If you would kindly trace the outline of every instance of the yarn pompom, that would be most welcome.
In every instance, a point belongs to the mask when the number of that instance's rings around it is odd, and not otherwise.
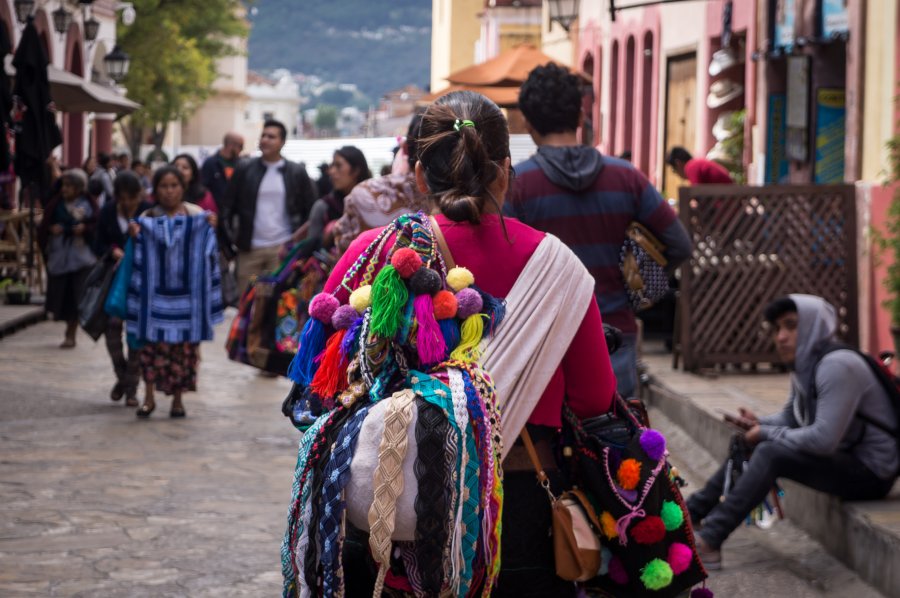
[[[409,247],[399,249],[392,254],[390,262],[402,278],[408,279],[423,266],[422,261],[418,253]]]
[[[618,468],[617,477],[618,484],[625,490],[634,490],[637,486],[640,480],[641,467],[641,463],[635,459],[630,458],[624,460]]]
[[[642,448],[649,458],[655,461],[659,461],[665,455],[666,449],[666,441],[663,435],[659,432],[653,429],[647,429],[642,434],[639,441]]]
[[[414,295],[433,295],[441,290],[442,284],[440,274],[431,268],[420,268],[410,277],[409,282],[410,289]]]
[[[456,293],[456,299],[458,304],[457,317],[463,320],[481,311],[483,307],[483,300],[480,294],[476,290],[465,288]]]
[[[353,307],[349,305],[342,305],[336,310],[332,316],[331,321],[333,327],[338,330],[345,330],[350,328],[359,317],[359,315]]]
[[[504,300],[494,297],[473,284],[471,288],[479,292],[482,298],[483,306],[481,311],[487,315],[487,321],[485,327],[485,335],[492,336],[495,330],[504,319],[506,311],[506,305]]]
[[[649,562],[643,569],[640,577],[641,581],[647,589],[654,590],[658,590],[666,587],[671,584],[673,576],[673,572],[669,564],[662,560],[657,558]]]
[[[434,315],[437,320],[442,320],[452,318],[456,316],[458,307],[457,299],[453,293],[445,290],[441,290],[436,293],[433,298],[434,308]]]
[[[610,562],[613,557],[611,551],[605,546],[601,546],[601,565],[598,571],[598,575],[608,575]]]
[[[468,287],[474,283],[474,275],[467,268],[461,267],[454,267],[447,272],[447,283],[450,288],[457,292],[458,292]]]
[[[681,543],[674,543],[669,547],[668,554],[668,562],[674,574],[677,575],[687,570],[690,566],[693,560],[693,553],[690,547]]]
[[[365,310],[371,306],[371,293],[372,289],[371,285],[362,285],[351,293],[349,300],[349,304],[361,315]]]
[[[603,535],[610,540],[616,538],[618,534],[615,518],[608,511],[604,511],[601,515],[600,520]]]
[[[435,364],[440,362],[445,358],[447,351],[446,343],[441,328],[435,319],[432,299],[429,294],[420,294],[414,298],[414,308],[417,324],[417,350],[421,364]]]
[[[338,299],[331,294],[323,292],[313,297],[309,304],[309,315],[319,321],[326,324],[331,324],[331,319],[336,310],[340,307],[340,303]]]
[[[624,585],[628,583],[629,579],[627,572],[621,560],[617,557],[613,556],[610,560],[608,567],[608,575],[612,581],[620,585]]]
[[[461,338],[459,344],[451,353],[451,358],[458,361],[471,362],[477,361],[480,357],[480,352],[479,347],[483,334],[483,318],[480,314],[476,314],[465,319],[461,326]]]
[[[665,536],[666,530],[665,526],[661,518],[654,516],[649,516],[644,519],[632,527],[630,531],[631,536],[637,543],[646,545],[655,544],[663,540]]]
[[[663,502],[660,515],[667,531],[673,531],[681,527],[684,521],[684,512],[680,505],[673,501],[667,500]]]
[[[444,319],[439,320],[438,323],[445,341],[445,344],[448,355],[458,346],[461,340],[461,332],[459,324],[455,318]]]
[[[689,598],[714,598],[713,592],[707,588],[698,588],[692,591]]]

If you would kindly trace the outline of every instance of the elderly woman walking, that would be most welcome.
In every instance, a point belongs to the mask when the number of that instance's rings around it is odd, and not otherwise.
[[[96,260],[91,248],[98,212],[96,204],[86,195],[87,175],[81,169],[69,169],[62,174],[60,193],[47,205],[39,233],[41,244],[45,251],[48,285],[45,305],[47,311],[58,321],[66,321],[65,336],[60,348],[72,348],[76,346],[76,335],[78,323],[78,303],[86,276]]]

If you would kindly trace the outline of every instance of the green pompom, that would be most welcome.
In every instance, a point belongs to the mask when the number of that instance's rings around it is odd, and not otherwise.
[[[667,500],[663,503],[660,516],[667,531],[673,531],[681,527],[684,521],[684,514],[682,508],[676,502]]]
[[[650,590],[658,590],[666,587],[671,584],[673,577],[673,572],[669,564],[663,560],[658,558],[650,561],[642,571],[640,578],[645,587]]]
[[[389,339],[394,337],[399,329],[403,314],[403,310],[408,298],[408,289],[399,274],[393,266],[387,264],[379,273],[372,284],[371,299],[372,306],[371,323],[371,332],[382,338]]]

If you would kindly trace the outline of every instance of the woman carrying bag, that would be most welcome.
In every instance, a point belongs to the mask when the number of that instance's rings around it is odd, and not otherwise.
[[[562,490],[551,447],[561,425],[564,401],[582,419],[602,414],[613,406],[615,383],[590,276],[573,253],[555,238],[500,215],[511,173],[508,125],[498,106],[473,92],[453,92],[435,101],[422,116],[416,177],[418,187],[439,207],[432,220],[423,215],[401,217],[390,226],[362,233],[338,262],[322,293],[310,303],[311,320],[322,321],[305,330],[291,373],[303,398],[285,408],[296,412],[317,401],[333,407],[314,422],[304,438],[295,479],[295,495],[282,552],[286,595],[318,595],[317,566],[324,568],[326,588],[334,588],[332,537],[332,506],[315,502],[331,487],[330,468],[341,459],[342,438],[351,439],[350,425],[363,418],[346,488],[348,519],[342,562],[348,595],[379,595],[380,589],[429,595],[447,591],[498,596],[575,596],[577,586],[556,576],[548,492],[538,484],[527,450],[516,440],[526,423],[554,492]],[[395,541],[411,508],[400,507],[404,495],[397,497],[395,514],[369,513],[369,525],[353,513],[366,482],[356,469],[374,449],[382,473],[378,436],[385,442],[394,407],[401,410],[412,400],[410,392],[441,405],[452,393],[455,416],[444,410],[462,442],[470,431],[489,427],[498,436],[490,446],[503,466],[502,485],[493,496],[502,503],[502,537],[496,545],[489,531],[494,502],[487,499],[479,510],[484,527],[476,532],[469,524],[447,526],[444,516],[437,516],[434,535],[420,534],[431,507],[415,497],[415,541]],[[359,348],[347,371],[348,390],[333,396],[328,393],[329,351],[306,348],[318,325],[344,338],[359,338]],[[437,501],[467,501],[498,479],[483,470],[476,485],[464,492],[445,480],[431,480],[451,490],[434,494]],[[368,397],[386,396],[392,390],[382,435],[367,432],[370,416],[386,398],[367,404]],[[422,494],[428,489],[428,472],[416,457],[416,473],[406,472],[401,487]],[[492,459],[482,437],[461,461]],[[422,455],[426,449],[417,422],[407,441]],[[492,419],[479,409],[493,398],[501,416]],[[385,285],[394,285],[394,305],[385,309]],[[470,533],[476,536],[476,555],[464,549]],[[360,316],[357,324],[342,329],[354,308]],[[394,309],[396,328],[384,326]],[[418,422],[432,412],[418,406]],[[456,391],[465,388],[462,407],[456,401]],[[446,465],[457,481],[462,469]],[[377,487],[371,509],[381,504]],[[414,247],[422,257],[420,264],[409,249]],[[362,379],[355,378],[355,367],[361,364]],[[466,522],[462,505],[456,520]],[[392,540],[391,551],[378,540]],[[408,370],[407,378],[389,374]],[[385,519],[394,533],[382,530]]]

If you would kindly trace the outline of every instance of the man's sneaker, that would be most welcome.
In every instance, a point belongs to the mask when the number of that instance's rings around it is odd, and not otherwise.
[[[722,567],[722,559],[721,550],[711,548],[706,542],[700,534],[695,534],[695,546],[699,557],[706,569],[712,571],[719,571]]]

